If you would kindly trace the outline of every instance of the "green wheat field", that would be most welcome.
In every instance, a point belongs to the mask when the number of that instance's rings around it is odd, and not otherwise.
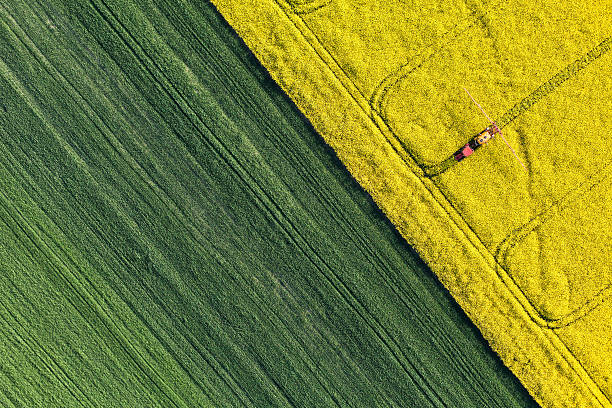
[[[195,0],[11,0],[0,2],[0,407],[529,407],[536,406],[424,264],[399,235],[208,2]]]

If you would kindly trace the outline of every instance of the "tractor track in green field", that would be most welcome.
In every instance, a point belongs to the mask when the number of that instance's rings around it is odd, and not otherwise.
[[[268,196],[249,175],[239,163],[228,148],[219,140],[214,140],[214,133],[206,125],[202,119],[184,98],[180,91],[174,87],[159,67],[146,53],[145,48],[133,37],[129,33],[112,12],[110,17],[106,17],[102,11],[96,7],[97,11],[103,16],[108,24],[115,29],[118,36],[122,37],[132,53],[137,56],[142,66],[146,68],[150,75],[155,78],[168,95],[197,129],[204,127],[213,137],[212,147],[230,168],[234,170],[246,188],[252,189],[253,194],[260,199],[262,205],[285,231],[288,237],[300,237],[294,243],[297,248],[308,248],[313,255],[317,254],[310,246],[307,240],[302,237],[297,229]],[[393,353],[408,375],[412,377],[417,371],[408,361],[396,344],[391,341],[378,321],[371,316],[367,316],[366,310],[353,294],[333,272],[331,268],[320,258],[316,260],[310,259],[315,265],[319,264],[320,271],[330,282],[349,304],[354,305],[356,311],[377,335],[383,333],[378,339]],[[427,380],[421,377],[414,382],[418,383],[422,382],[423,392],[428,395],[427,389],[432,389],[427,384]],[[432,404],[439,404],[446,406],[441,399],[433,394]],[[161,80],[148,68],[151,64],[161,75]],[[133,47],[120,33],[124,33],[134,42]],[[121,31],[117,30],[110,18],[120,24]],[[202,137],[206,139],[206,134],[200,130]],[[142,52],[138,53],[137,46]],[[142,53],[143,57],[138,57]]]

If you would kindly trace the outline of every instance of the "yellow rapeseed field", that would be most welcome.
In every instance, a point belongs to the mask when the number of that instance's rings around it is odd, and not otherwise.
[[[342,160],[350,172],[370,194],[410,244],[416,248],[503,359],[533,395],[545,407],[612,407],[612,305],[610,301],[612,222],[611,173],[612,141],[609,135],[612,109],[612,5],[607,1],[580,2],[515,0],[502,2],[472,0],[420,1],[335,0],[214,0],[217,7]],[[470,141],[488,126],[494,138],[479,146]]]

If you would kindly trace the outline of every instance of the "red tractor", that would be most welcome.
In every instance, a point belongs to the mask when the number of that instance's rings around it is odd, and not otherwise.
[[[468,156],[472,154],[475,150],[488,141],[493,138],[496,133],[498,133],[498,129],[494,126],[490,126],[486,128],[456,152],[455,151],[454,156],[455,160],[459,162]]]

